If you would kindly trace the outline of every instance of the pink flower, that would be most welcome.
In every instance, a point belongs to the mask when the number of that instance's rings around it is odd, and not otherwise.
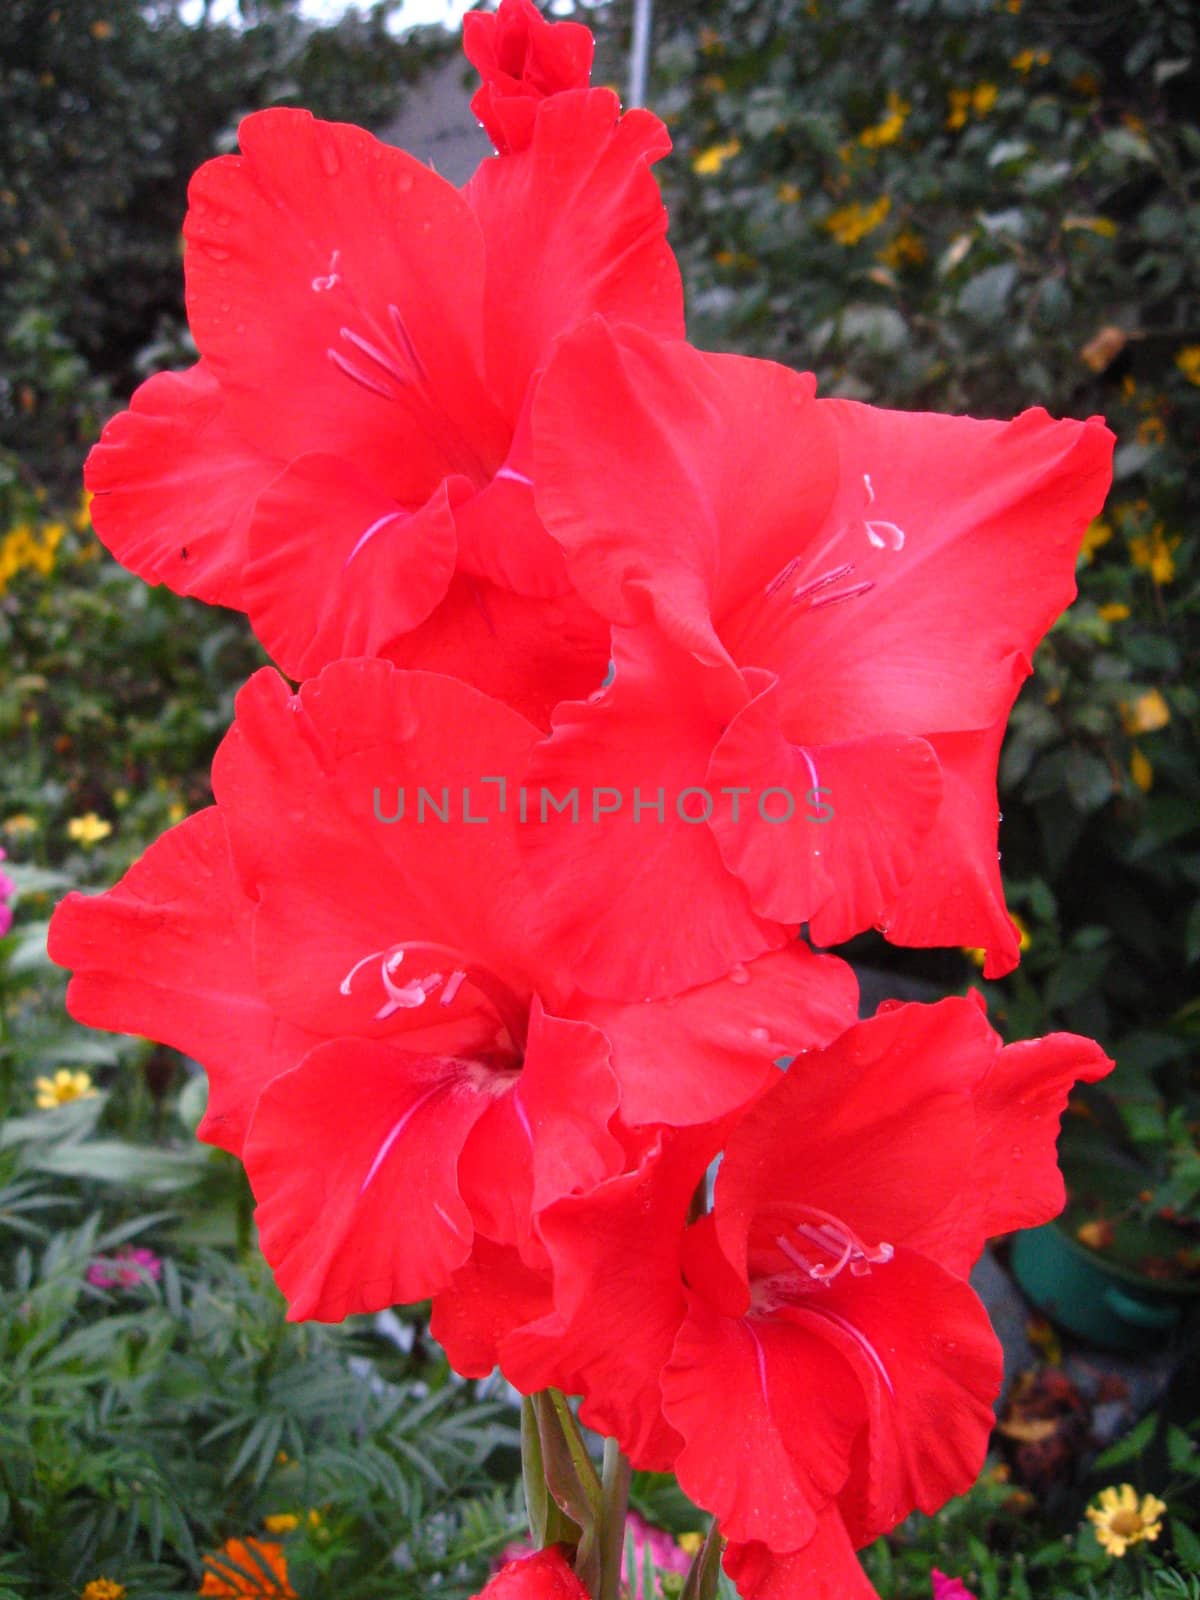
[[[975,1596],[966,1588],[961,1579],[946,1576],[937,1569],[933,1569],[931,1574],[932,1588],[932,1600],[976,1600]]]
[[[629,1513],[626,1524],[627,1541],[632,1537],[637,1577],[633,1600],[652,1600],[652,1596],[643,1593],[642,1574],[645,1549],[649,1548],[656,1571],[686,1574],[691,1566],[691,1558],[675,1541],[667,1531],[650,1523],[634,1511]],[[656,1592],[661,1594],[661,1586],[656,1586]]]
[[[153,1251],[144,1247],[122,1246],[113,1256],[98,1256],[87,1269],[86,1278],[88,1283],[100,1289],[131,1288],[148,1281],[156,1281],[161,1277],[162,1263]]]
[[[0,870],[0,937],[4,936],[9,930],[12,924],[13,914],[7,900],[16,893],[16,886],[8,876]],[[0,846],[0,861],[5,859],[6,852]]]

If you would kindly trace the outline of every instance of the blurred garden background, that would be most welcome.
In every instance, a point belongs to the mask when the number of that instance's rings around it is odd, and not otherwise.
[[[1034,403],[1058,415],[1104,414],[1118,436],[1113,493],[1079,560],[1079,600],[1039,650],[1001,755],[1002,869],[1026,950],[1017,974],[984,988],[993,1019],[1010,1040],[1063,1028],[1096,1036],[1119,1065],[1108,1083],[1076,1101],[1063,1129],[1071,1202],[1059,1234],[1150,1310],[1115,1355],[1010,1296],[1016,1350],[991,1461],[975,1491],[933,1519],[913,1518],[865,1558],[886,1600],[927,1597],[932,1566],[962,1576],[980,1600],[1200,1596],[1200,91],[1200,30],[1190,0],[656,0],[649,101],[670,126],[676,150],[660,168],[695,341],[815,370],[823,391],[892,406],[1007,417]],[[286,103],[397,135],[459,182],[487,147],[474,134],[457,35],[433,26],[402,31],[403,5],[306,15],[289,0],[177,5],[163,0],[4,0],[0,22],[0,838],[11,929],[0,941],[0,1600],[141,1600],[195,1593],[463,1600],[523,1526],[514,1414],[504,1389],[452,1379],[417,1311],[333,1327],[292,1326],[253,1245],[252,1202],[237,1162],[192,1140],[206,1091],[198,1065],[140,1040],[88,1033],[65,1017],[65,980],[44,955],[48,912],[67,889],[107,887],[165,827],[209,801],[208,765],[240,684],[262,658],[243,618],[150,589],[111,562],[92,534],[80,473],[89,444],[145,375],[195,359],[183,314],[180,228],[190,172],[232,145],[243,113]],[[970,952],[899,952],[870,937],[848,952],[886,989],[930,996],[981,983]],[[1165,1502],[1161,1533],[1121,1553],[1084,1509],[1102,1487],[1126,1483]],[[630,0],[574,9],[599,34],[598,80],[625,85],[630,41]],[[685,1542],[701,1520],[668,1482],[638,1478],[635,1506]]]

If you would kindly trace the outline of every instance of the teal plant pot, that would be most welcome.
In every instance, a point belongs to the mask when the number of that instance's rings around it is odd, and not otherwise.
[[[1200,1283],[1162,1283],[1100,1258],[1053,1223],[1018,1233],[1011,1248],[1010,1269],[1027,1298],[1061,1328],[1099,1347],[1116,1352],[1133,1352],[1160,1343],[1183,1322],[1185,1315],[1200,1297]]]

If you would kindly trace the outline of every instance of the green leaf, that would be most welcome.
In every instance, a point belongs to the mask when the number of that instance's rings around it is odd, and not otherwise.
[[[1175,1555],[1184,1571],[1192,1575],[1200,1575],[1200,1539],[1190,1526],[1177,1517],[1172,1517],[1169,1524],[1172,1543]]]
[[[1103,1473],[1111,1468],[1136,1459],[1143,1453],[1153,1437],[1158,1419],[1157,1413],[1152,1412],[1140,1421],[1131,1432],[1099,1455],[1093,1464],[1093,1472]]]
[[[30,1164],[39,1170],[63,1176],[131,1186],[158,1193],[167,1193],[192,1186],[203,1178],[209,1167],[208,1154],[200,1150],[176,1151],[155,1149],[116,1139],[86,1141],[42,1152]]]

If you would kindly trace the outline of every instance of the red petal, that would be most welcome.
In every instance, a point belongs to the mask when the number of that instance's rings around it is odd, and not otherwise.
[[[384,661],[337,662],[294,694],[269,670],[257,674],[237,697],[237,719],[214,761],[213,787],[228,821],[234,858],[246,888],[257,901],[253,950],[262,991],[282,1013],[319,1032],[380,1038],[442,1019],[449,1030],[469,1016],[473,986],[467,983],[454,1003],[399,1011],[373,1021],[387,1000],[377,962],[363,963],[400,943],[423,941],[451,947],[499,978],[527,1002],[544,960],[529,932],[537,907],[518,860],[510,813],[501,815],[499,785],[483,783],[484,777],[501,777],[513,793],[537,732],[509,709],[448,678],[400,671]],[[422,804],[421,789],[446,806],[446,821]],[[397,798],[404,794],[404,818],[392,824]],[[463,790],[469,791],[470,816],[483,822],[464,821]]]
[[[748,628],[735,653],[772,669],[782,680],[789,708],[784,721],[800,741],[823,743],[888,732],[918,735],[989,727],[1010,703],[1014,656],[1031,656],[1037,641],[1075,595],[1074,563],[1086,524],[1098,513],[1108,488],[1113,437],[1101,420],[1055,422],[1038,409],[1007,423],[889,411],[840,400],[816,402],[816,412],[834,428],[841,460],[839,493],[792,579],[797,592],[844,568],[844,576],[797,602],[779,602],[771,613],[781,632]],[[872,587],[837,605],[827,599],[867,583]]]
[[[875,924],[913,872],[921,845],[937,814],[942,785],[937,759],[927,741],[893,735],[808,747],[791,742],[780,724],[777,684],[764,676],[765,690],[732,720],[716,747],[707,775],[713,793],[738,785],[748,790],[736,822],[732,807],[719,807],[711,825],[727,867],[746,884],[757,913],[786,922],[810,922],[813,939],[822,944],[838,943]]]
[[[785,1314],[789,1321],[829,1340],[855,1368],[869,1407],[868,1449],[865,1472],[860,1464],[841,1502],[852,1540],[859,1547],[894,1526],[916,1507],[930,1514],[972,1485],[981,1470],[994,1417],[991,1408],[1001,1384],[1003,1356],[983,1306],[967,1284],[912,1250],[898,1249],[893,1260],[858,1278],[845,1271],[825,1290],[815,1290],[792,1302]]]
[[[734,1129],[717,1179],[714,1210],[722,1249],[732,1264],[745,1268],[747,1247],[763,1252],[759,1272],[790,1271],[779,1237],[804,1250],[803,1240],[790,1234],[793,1224],[811,1223],[810,1207],[832,1215],[869,1247],[903,1244],[972,1186],[967,1156],[976,1133],[971,1091],[990,1065],[999,1042],[970,1000],[948,999],[934,1006],[902,1005],[852,1026],[825,1050],[799,1059]]]
[[[687,1440],[674,1468],[681,1488],[697,1502],[716,1514],[727,1537],[737,1542],[760,1540],[774,1550],[789,1551],[811,1539],[817,1528],[817,1513],[845,1482],[851,1445],[866,1417],[862,1389],[846,1359],[825,1338],[803,1327],[761,1317],[733,1318],[721,1315],[693,1297],[662,1380],[665,1417]]]
[[[469,1259],[452,1274],[448,1286],[434,1296],[429,1331],[442,1346],[453,1369],[464,1377],[488,1377],[499,1362],[501,1342],[514,1330],[549,1313],[552,1309],[550,1273],[527,1266],[514,1246],[501,1245],[477,1233]]]
[[[680,1253],[687,1213],[694,1191],[720,1144],[721,1130],[710,1128],[677,1135],[663,1133],[633,1171],[609,1179],[585,1196],[564,1199],[541,1214],[540,1230],[554,1269],[555,1315],[514,1334],[502,1348],[502,1367],[509,1379],[526,1393],[552,1385],[584,1396],[579,1413],[588,1426],[619,1439],[625,1451],[642,1470],[670,1470],[681,1440],[663,1418],[659,1379],[684,1315],[685,1304],[680,1272]]]
[[[486,245],[487,269],[484,319],[488,378],[506,415],[515,417],[523,405],[530,379],[548,361],[555,340],[593,313],[635,323],[660,336],[681,338],[684,330],[681,282],[674,256],[666,240],[667,214],[649,166],[671,148],[665,126],[649,112],[636,109],[619,118],[617,97],[611,91],[578,89],[559,94],[539,107],[528,148],[508,158],[483,162],[463,192],[479,221]]]
[[[534,1217],[561,1196],[587,1191],[622,1167],[623,1150],[607,1128],[618,1104],[617,1083],[611,1067],[609,1043],[596,1026],[547,1015],[538,1000],[534,1001],[522,1068],[510,1092],[494,1103],[466,1141],[460,1164],[461,1190],[479,1229],[497,1241],[526,1250]]]
[[[724,1553],[723,1564],[743,1600],[831,1600],[879,1600],[879,1596],[860,1565],[838,1508],[831,1506],[819,1513],[816,1534],[800,1550],[776,1556],[762,1543],[731,1544]]]
[[[582,698],[601,685],[610,656],[610,627],[573,594],[549,599],[531,599],[462,575],[454,580],[445,599],[426,622],[393,643],[387,655],[399,665],[440,673],[461,679],[511,707],[548,732],[551,712],[561,701]]]
[[[231,423],[216,380],[203,362],[184,372],[155,374],[135,391],[128,409],[111,418],[86,461],[85,484],[92,494],[91,515],[98,536],[118,561],[144,580],[211,603],[240,607],[247,528],[257,495],[281,470],[283,462],[242,439]]]
[[[817,955],[797,940],[778,950],[763,955],[726,976],[653,1005],[576,1000],[570,1009],[600,1025],[613,1044],[613,1066],[621,1085],[621,1118],[631,1126],[661,1122],[677,1127],[706,1122],[740,1108],[777,1077],[775,1061],[827,1043],[855,1021],[859,990],[851,968],[836,957]]]
[[[539,746],[528,772],[528,821],[520,841],[543,897],[543,915],[576,981],[590,993],[639,1000],[670,994],[722,976],[733,963],[783,943],[784,930],[753,915],[744,886],[725,868],[707,825],[680,817],[680,798],[687,789],[703,788],[710,755],[725,714],[745,701],[745,689],[735,671],[702,667],[647,628],[614,635],[615,680],[603,693],[558,707],[551,739]],[[547,795],[567,803],[577,795],[578,822],[569,810],[557,816]],[[694,888],[687,916],[678,916],[678,885]]]
[[[177,1048],[201,1062],[209,1073],[209,1102],[199,1137],[238,1154],[258,1095],[270,1080],[297,1062],[317,1037],[279,1018],[254,983],[250,954],[252,906],[233,873],[225,826],[215,807],[195,815],[163,835],[111,890],[98,897],[72,893],[55,910],[48,944],[52,960],[76,970],[66,993],[70,1015],[90,1026],[145,1036]]]
[[[562,342],[540,385],[534,404],[535,494],[540,515],[565,551],[578,589],[605,615],[627,625],[653,617],[671,639],[707,660],[725,657],[713,623],[735,612],[811,539],[834,493],[836,459],[828,426],[812,404],[813,380],[768,362],[700,353],[684,343],[663,343],[632,327],[614,330],[595,319]]]
[[[1060,1118],[1075,1081],[1094,1082],[1111,1070],[1112,1063],[1095,1042],[1070,1034],[1058,1033],[991,1052],[985,1073],[975,1089],[976,1135],[965,1168],[970,1178],[953,1204],[908,1239],[908,1243],[963,1277],[971,1269],[988,1237],[1043,1223],[1058,1213],[1065,1203],[1065,1190],[1055,1154]]]
[[[943,793],[935,824],[918,849],[914,871],[879,920],[888,940],[896,944],[926,947],[964,946],[988,950],[985,977],[999,978],[1017,966],[1020,954],[1019,936],[1007,913],[999,867],[998,839],[999,815],[996,782],[997,764],[1010,710],[1008,705],[992,727],[983,731],[931,736],[930,741],[942,769]],[[1029,669],[1024,658],[1014,663],[1013,696]]]
[[[345,657],[380,654],[400,635],[421,623],[445,595],[456,566],[455,506],[471,495],[471,484],[461,477],[444,480],[420,509],[409,513],[348,462],[329,455],[311,454],[296,459],[259,499],[250,528],[250,558],[244,574],[244,603],[256,634],[284,671],[296,678],[311,676],[331,661]]]
[[[458,1158],[468,1132],[490,1103],[489,1093],[476,1087],[474,1063],[416,1055],[368,1041],[340,1039],[316,1047],[297,1068],[274,1080],[261,1096],[245,1144],[244,1161],[258,1204],[256,1215],[262,1249],[289,1304],[290,1320],[338,1321],[351,1314],[423,1299],[443,1288],[468,1256],[472,1237],[471,1219],[457,1187]]]
[[[400,504],[422,505],[446,475],[460,472],[483,483],[504,458],[511,427],[492,406],[481,378],[483,247],[476,221],[459,191],[409,156],[348,125],[322,122],[299,110],[274,109],[249,116],[238,130],[243,154],[207,162],[192,179],[185,227],[188,313],[197,344],[220,382],[236,425],[247,439],[286,459],[320,450],[353,461]]]

